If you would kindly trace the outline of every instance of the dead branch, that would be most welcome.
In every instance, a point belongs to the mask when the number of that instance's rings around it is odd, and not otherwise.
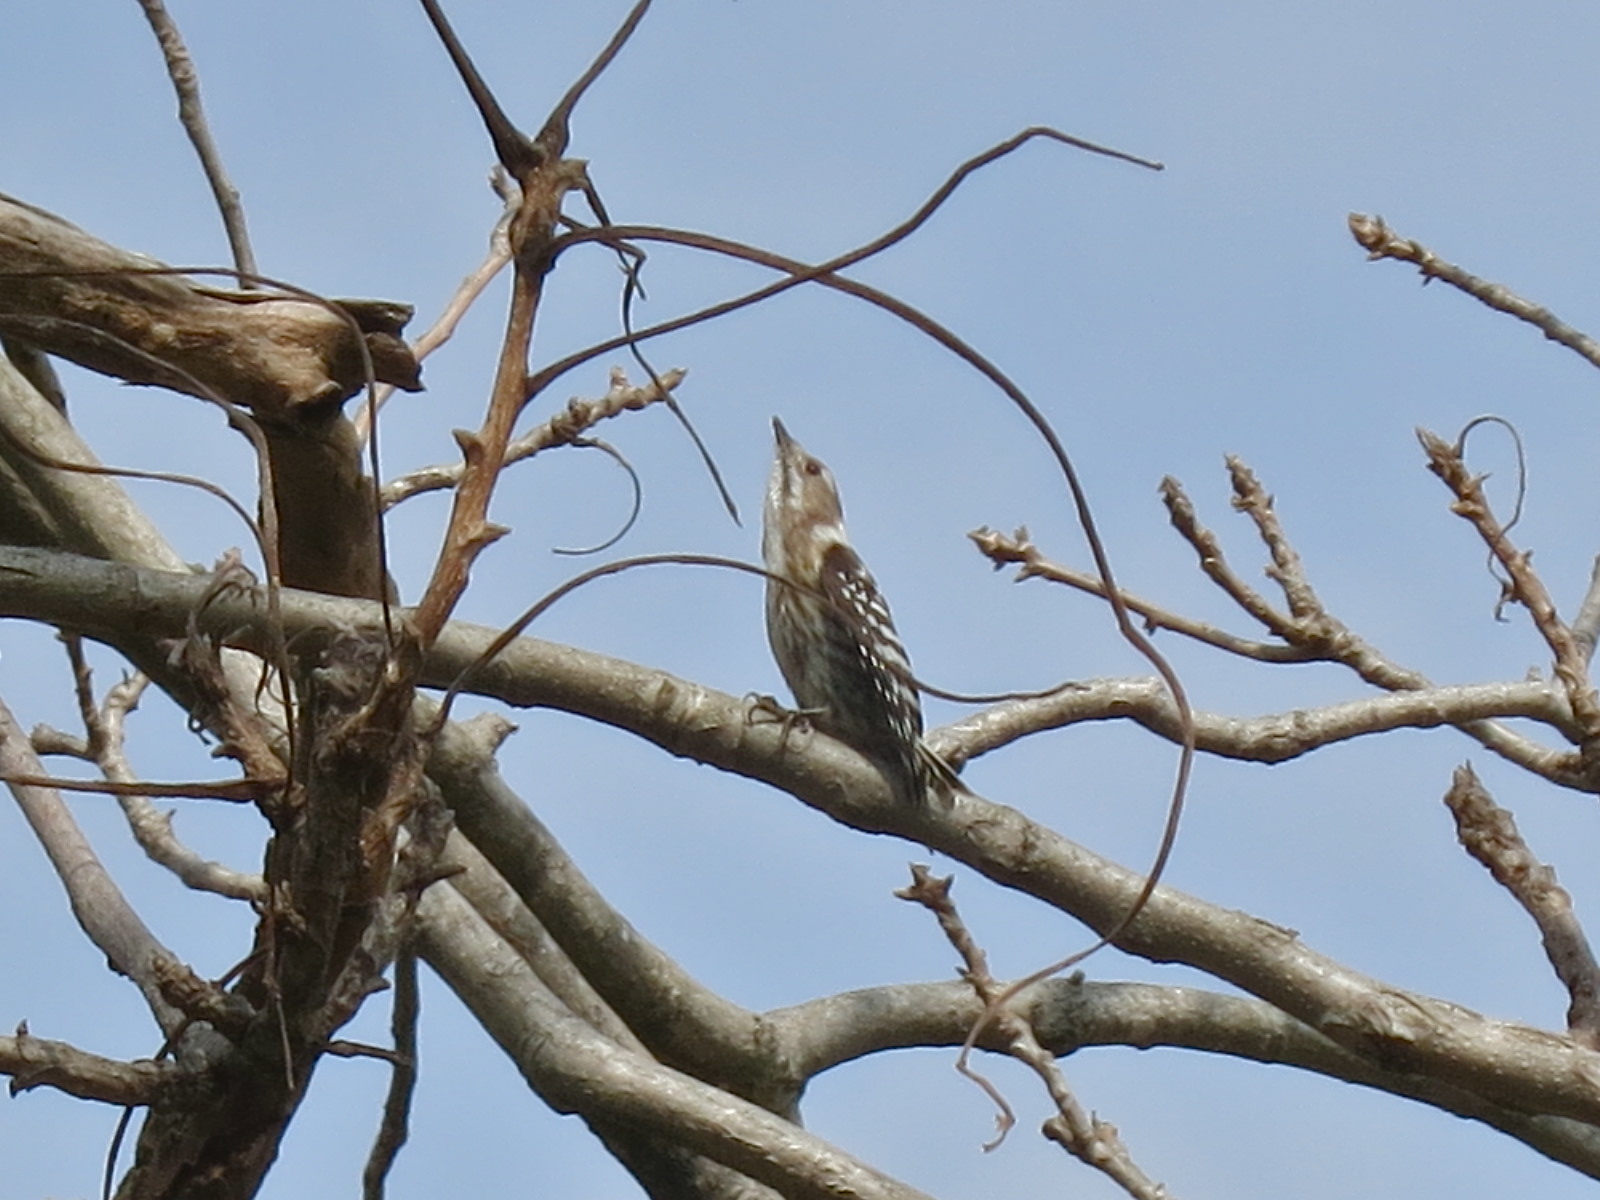
[[[287,419],[299,410],[334,405],[355,393],[365,383],[360,354],[346,322],[320,306],[292,296],[225,291],[201,286],[176,275],[150,274],[169,269],[146,257],[117,249],[54,215],[10,197],[0,196],[0,325],[40,349],[132,383],[152,384],[188,394],[198,394],[183,376],[191,376],[265,419]],[[409,307],[388,302],[358,300],[337,302],[361,329],[379,379],[412,391],[420,387],[413,358],[398,334],[411,315]],[[151,361],[169,363],[183,372],[163,371]],[[140,355],[124,353],[122,345],[133,346]]]
[[[1149,1178],[1130,1157],[1115,1128],[1086,1111],[1071,1090],[1053,1055],[1040,1044],[1027,1017],[1018,1009],[1004,1008],[991,1019],[1008,1054],[1027,1065],[1042,1081],[1058,1111],[1044,1123],[1044,1134],[1087,1165],[1103,1172],[1136,1200],[1166,1200],[1166,1189]],[[964,961],[963,979],[985,1005],[979,1021],[998,1005],[1003,1005],[1005,989],[990,974],[986,957],[950,899],[951,877],[934,878],[925,866],[912,865],[913,884],[894,893],[899,897],[922,905],[935,915],[942,931]],[[999,1134],[985,1149],[997,1146],[1014,1120],[1010,1108],[991,1083],[967,1066],[965,1050],[957,1067],[974,1080],[1001,1106]]]
[[[266,899],[265,886],[258,875],[236,871],[199,855],[178,838],[173,827],[174,813],[157,809],[150,801],[151,794],[164,794],[137,779],[125,754],[126,717],[135,707],[149,679],[139,674],[125,679],[108,690],[103,706],[95,703],[89,669],[78,637],[64,634],[86,731],[86,750],[112,787],[121,789],[116,796],[136,842],[151,860],[166,868],[189,888],[259,903]],[[246,799],[258,802],[267,794],[267,789],[258,785]],[[201,795],[216,795],[211,786],[200,788]]]
[[[0,1073],[11,1077],[9,1088],[11,1096],[45,1085],[79,1098],[124,1106],[139,1106],[154,1103],[179,1083],[180,1070],[172,1063],[147,1060],[124,1062],[92,1054],[66,1043],[32,1037],[24,1023],[13,1037],[0,1036]]]

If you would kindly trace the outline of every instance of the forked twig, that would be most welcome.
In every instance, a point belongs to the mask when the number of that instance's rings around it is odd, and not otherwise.
[[[1590,741],[1600,737],[1600,699],[1589,679],[1587,652],[1561,618],[1551,597],[1531,563],[1531,554],[1517,548],[1493,513],[1482,487],[1483,478],[1468,472],[1458,443],[1453,444],[1422,428],[1416,433],[1428,458],[1429,469],[1441,479],[1456,497],[1452,510],[1472,525],[1508,576],[1501,586],[1508,589],[1508,596],[1522,605],[1553,655],[1555,675],[1565,689],[1575,717]]]
[[[912,885],[895,893],[899,898],[918,903],[933,913],[946,936],[963,960],[962,978],[972,987],[989,1012],[999,1012],[992,1022],[1006,1043],[1007,1052],[1030,1068],[1043,1081],[1057,1111],[1044,1125],[1045,1134],[1082,1162],[1101,1171],[1138,1200],[1171,1200],[1165,1188],[1148,1177],[1133,1161],[1114,1127],[1089,1113],[1072,1092],[1053,1055],[1041,1045],[1028,1019],[1002,1006],[1013,989],[1001,987],[989,971],[986,955],[961,919],[950,896],[951,879],[933,877],[926,866],[912,864]],[[996,1138],[985,1146],[986,1151],[997,1147],[1015,1122],[1013,1111],[993,1083],[968,1065],[964,1054],[959,1070],[983,1089],[999,1107]]]
[[[1242,657],[1265,662],[1304,662],[1315,657],[1305,648],[1287,644],[1264,642],[1243,638],[1209,624],[1165,609],[1130,592],[1123,591],[1123,600],[1130,610],[1141,617],[1147,630],[1167,630]],[[1095,576],[1048,560],[1031,540],[1025,528],[1007,536],[984,527],[968,535],[983,555],[998,567],[1015,563],[1020,568],[1015,578],[1019,582],[1032,578],[1042,578],[1100,597],[1104,596],[1104,584]]]
[[[138,780],[125,754],[125,724],[149,682],[142,674],[126,678],[108,690],[103,705],[96,702],[92,676],[78,634],[63,634],[62,639],[66,646],[85,733],[83,756],[97,765],[106,779],[101,783],[69,780],[27,779],[13,781],[90,792],[108,792],[116,796],[136,842],[150,859],[170,871],[188,887],[233,898],[258,902],[265,899],[265,886],[260,876],[238,871],[206,859],[177,839],[171,811],[159,811],[150,801],[151,797],[215,799],[257,803],[282,788],[282,781],[235,780],[190,784],[155,784]],[[33,741],[38,745],[40,738],[36,730]]]

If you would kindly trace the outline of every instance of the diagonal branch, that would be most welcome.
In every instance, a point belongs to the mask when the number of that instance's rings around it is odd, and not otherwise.
[[[712,1159],[766,1184],[791,1200],[928,1200],[925,1194],[882,1173],[765,1109],[615,1045],[554,1000],[519,956],[492,936],[468,906],[449,889],[430,889],[418,908],[421,952],[518,1066],[531,1085],[558,1111],[581,1113],[589,1122],[642,1131]]]
[[[169,77],[177,94],[179,118],[195,150],[222,217],[235,267],[243,274],[254,275],[257,271],[239,192],[227,175],[203,109],[197,71],[179,30],[161,0],[138,0],[161,48]],[[247,290],[255,285],[247,281],[242,284]]]
[[[173,961],[173,956],[156,938],[115,885],[56,789],[11,783],[10,790],[48,857],[67,894],[74,916],[92,942],[104,953],[116,971],[130,979],[140,990],[164,1032],[170,1036],[183,1024],[183,1016],[162,994],[157,963]],[[39,775],[45,774],[28,738],[6,706],[0,702],[0,774]]]
[[[1424,283],[1439,279],[1488,306],[1532,325],[1550,339],[1577,353],[1592,365],[1600,366],[1600,342],[1561,321],[1550,311],[1519,296],[1503,286],[1482,279],[1440,258],[1420,243],[1400,236],[1388,227],[1381,217],[1351,213],[1347,220],[1352,237],[1366,250],[1370,261],[1387,258],[1416,264],[1422,274]]]
[[[1451,786],[1444,799],[1456,821],[1458,837],[1465,849],[1505,888],[1534,921],[1540,932],[1548,959],[1570,996],[1567,1018],[1568,1032],[1581,1043],[1600,1050],[1600,967],[1576,914],[1570,894],[1558,884],[1554,870],[1538,860],[1521,836],[1511,813],[1497,805],[1468,765],[1456,769]]]

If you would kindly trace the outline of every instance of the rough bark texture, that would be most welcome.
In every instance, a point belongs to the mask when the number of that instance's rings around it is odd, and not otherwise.
[[[164,265],[106,244],[68,222],[9,197],[0,196],[0,328],[11,356],[35,370],[44,351],[131,383],[157,385],[235,405],[261,428],[269,459],[283,579],[292,586],[366,598],[380,598],[387,589],[377,549],[374,488],[362,470],[360,443],[340,407],[366,383],[363,348],[378,381],[415,391],[421,387],[418,363],[400,335],[412,312],[409,306],[382,301],[340,300],[332,308],[298,296],[207,288],[179,275],[149,274]],[[17,498],[0,521],[0,537],[17,544],[60,544],[47,520],[26,515],[28,487],[12,478],[39,469],[14,447],[0,450],[0,487]]]

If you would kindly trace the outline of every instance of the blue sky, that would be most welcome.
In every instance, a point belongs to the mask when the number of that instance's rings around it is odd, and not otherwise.
[[[1483,411],[1517,421],[1532,469],[1521,537],[1566,612],[1575,610],[1596,551],[1595,376],[1582,360],[1396,263],[1368,264],[1344,228],[1348,211],[1380,213],[1401,233],[1598,331],[1594,64],[1600,20],[1589,5],[1148,3],[662,0],[573,120],[574,140],[615,220],[699,228],[815,259],[863,242],[910,213],[958,162],[1028,125],[1045,124],[1166,163],[1160,174],[1038,143],[975,178],[917,237],[858,271],[954,328],[1009,372],[1054,419],[1086,480],[1122,580],[1140,593],[1247,633],[1167,526],[1154,489],[1164,473],[1180,477],[1245,574],[1258,578],[1259,548],[1229,505],[1222,455],[1239,453],[1260,473],[1332,611],[1395,658],[1445,683],[1519,678],[1548,659],[1518,611],[1499,624],[1481,549],[1422,466],[1413,427],[1452,432]],[[1087,561],[1058,477],[1018,415],[968,369],[881,314],[815,289],[655,345],[653,361],[690,369],[682,393],[745,512],[736,528],[665,412],[638,413],[604,430],[642,474],[646,507],[619,553],[684,550],[754,557],[774,413],[838,474],[855,539],[890,597],[920,675],[949,688],[990,691],[1143,670],[1096,603],[994,574],[965,541],[968,529],[1025,525],[1053,558]],[[1361,971],[1498,1016],[1558,1028],[1565,1005],[1527,921],[1458,849],[1440,799],[1454,765],[1469,757],[1588,914],[1600,907],[1592,872],[1600,831],[1593,800],[1525,779],[1451,733],[1433,731],[1338,748],[1272,770],[1202,761],[1170,881],[1280,924]],[[416,6],[363,0],[172,3],[199,65],[215,133],[246,205],[263,271],[327,293],[415,302],[420,332],[479,258],[496,211],[483,132]],[[522,713],[503,768],[614,902],[708,983],[758,1009],[854,986],[951,976],[954,958],[925,917],[890,896],[925,850],[840,829],[773,792],[554,714]],[[1184,1197],[1578,1195],[1582,1181],[1485,1128],[1329,1081],[1186,1053],[1099,1050],[1065,1064],[1083,1102],[1118,1125],[1140,1164]],[[7,13],[0,189],[169,263],[219,262],[226,248],[143,18],[131,0],[79,0]],[[574,1198],[627,1195],[629,1186],[576,1122],[547,1114],[445,990],[428,980],[418,1109],[391,1195],[526,1188]],[[1031,1135],[1046,1110],[1034,1085],[998,1066],[1024,1119],[1006,1148],[984,1156],[990,1113],[943,1053],[926,1051],[841,1069],[811,1089],[810,1127],[941,1197],[1117,1192]],[[603,581],[555,609],[534,632],[666,669],[735,694],[782,690],[761,636],[759,586],[743,576],[666,569]],[[15,813],[2,809],[0,860],[0,937],[0,1020],[114,1055],[150,1054],[157,1042],[133,989],[103,972]],[[1153,852],[1174,755],[1136,730],[1101,725],[1033,739],[972,767],[976,787],[1120,861],[1141,866]],[[549,550],[603,539],[628,509],[622,474],[600,455],[567,454],[517,469],[493,512],[517,533],[484,556],[462,616],[503,622],[574,568]],[[451,19],[510,113],[530,129],[606,38],[626,6],[475,0],[450,6]],[[74,417],[107,462],[199,472],[249,494],[246,448],[201,404],[69,373]],[[502,319],[498,287],[383,419],[386,474],[452,458],[451,428],[476,424]],[[328,1061],[263,1196],[333,1195],[354,1187],[386,1080],[375,1063]],[[1,1196],[90,1195],[114,1115],[39,1091],[0,1106]],[[186,894],[139,858],[103,801],[77,800],[84,823],[158,934],[213,975],[244,953],[247,915]],[[1328,668],[1250,668],[1165,640],[1200,707],[1244,716],[1364,695],[1357,680]],[[958,869],[956,896],[1002,972],[1018,974],[1084,942],[1081,926]],[[591,248],[570,254],[553,277],[535,351],[543,361],[615,332],[619,274]],[[25,724],[72,720],[65,664],[46,636],[3,627],[0,689]],[[641,319],[659,319],[765,281],[756,270],[656,249]],[[194,562],[245,541],[217,504],[144,483],[131,489]],[[171,710],[152,700],[133,724],[135,764],[157,779],[214,774]],[[425,577],[445,509],[435,496],[394,516],[395,572],[409,600]],[[188,807],[177,828],[211,853],[255,867],[262,829],[250,815]],[[1090,977],[1200,983],[1194,974],[1101,954]],[[546,406],[604,390],[606,359],[557,383]],[[1513,459],[1492,433],[1473,452],[1507,500]],[[353,1034],[382,1040],[381,1001]]]

